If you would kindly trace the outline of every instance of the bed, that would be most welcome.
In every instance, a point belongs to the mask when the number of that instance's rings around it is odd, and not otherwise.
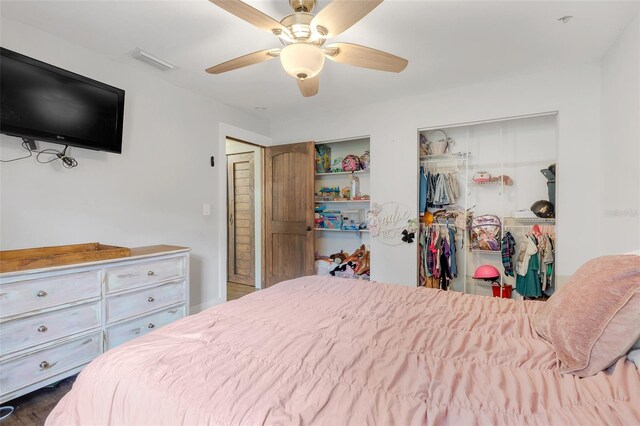
[[[212,425],[243,424],[396,425],[545,424],[563,425],[640,424],[640,376],[634,364],[623,358],[607,370],[588,378],[559,374],[553,347],[537,335],[531,324],[544,303],[483,297],[458,293],[316,276],[291,280],[188,317],[118,347],[97,358],[82,371],[72,389],[55,408],[46,421],[46,425],[101,424],[158,425],[165,424]]]

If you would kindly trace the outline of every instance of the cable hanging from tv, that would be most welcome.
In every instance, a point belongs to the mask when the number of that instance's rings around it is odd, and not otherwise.
[[[38,151],[35,147],[36,147],[34,140],[27,138],[23,138],[22,146],[28,153],[27,155],[7,160],[0,160],[0,162],[5,163],[26,159],[32,157],[35,152],[36,156],[36,161],[41,164],[46,164],[58,160],[62,161],[62,166],[69,169],[76,167],[78,164],[77,160],[67,155],[68,146],[66,144],[63,150],[61,151],[51,148]],[[52,155],[52,158],[40,159],[43,156]]]

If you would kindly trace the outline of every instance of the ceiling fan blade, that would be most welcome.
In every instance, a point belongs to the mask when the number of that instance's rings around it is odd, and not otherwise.
[[[335,62],[371,69],[398,73],[404,70],[408,64],[408,60],[379,50],[355,44],[347,43],[333,43],[324,49],[327,58]]]
[[[247,4],[239,0],[208,0],[211,2],[221,8],[241,19],[263,30],[278,36],[284,36],[290,38],[289,30],[276,20]]]
[[[313,19],[311,23],[312,28],[320,26],[327,31],[326,37],[335,37],[352,26],[364,17],[379,5],[384,0],[335,0],[320,11]]]
[[[270,60],[278,56],[280,49],[269,49],[255,52],[233,59],[206,69],[206,72],[212,74],[218,74],[248,66]]]
[[[314,96],[318,93],[319,87],[319,80],[320,76],[319,74],[314,77],[303,80],[296,79],[299,88],[301,92],[304,97],[309,97]]]

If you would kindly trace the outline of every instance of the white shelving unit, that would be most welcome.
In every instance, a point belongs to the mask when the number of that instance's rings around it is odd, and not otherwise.
[[[344,250],[350,253],[363,244],[369,246],[370,237],[369,230],[351,230],[315,228],[315,250],[322,255],[329,255]],[[355,172],[315,173],[315,194],[322,187],[340,187],[340,189],[351,186],[349,178],[352,174],[360,179],[360,195],[370,195],[370,175],[369,170],[360,170]],[[328,145],[331,149],[331,162],[337,159],[341,162],[344,157],[350,154],[360,157],[370,148],[370,142],[368,137],[325,142],[317,142],[316,145]],[[326,205],[327,209],[345,211],[361,210],[363,219],[366,219],[366,214],[370,208],[370,200],[342,200],[338,201],[315,201],[316,207]]]
[[[493,214],[501,218],[503,235],[507,230],[523,230],[535,224],[549,226],[557,224],[555,219],[527,218],[512,217],[517,210],[528,209],[534,201],[548,199],[547,180],[539,171],[558,161],[557,118],[555,113],[453,126],[443,126],[420,129],[419,133],[425,135],[436,129],[444,129],[455,142],[450,148],[451,154],[421,157],[419,163],[427,169],[437,169],[459,158],[457,180],[460,191],[460,197],[456,204],[462,210],[470,209],[473,215]],[[501,273],[501,283],[513,285],[515,294],[515,278],[504,276],[500,251],[469,250],[469,230],[457,232],[458,276],[452,283],[452,290],[488,296],[492,294],[491,286],[472,278],[476,267],[485,264],[494,265]],[[482,171],[490,173],[492,177],[507,175],[512,179],[513,185],[506,185],[502,179],[485,183],[472,182],[474,174]],[[434,139],[440,139],[442,134],[434,133]],[[464,249],[460,244],[464,237]]]
[[[359,171],[351,172],[340,172],[320,173],[315,173],[315,176],[331,176],[350,175],[352,174],[357,175],[368,174],[370,170],[357,170]]]
[[[315,201],[315,204],[326,204],[345,203],[353,204],[360,203],[364,203],[368,205],[370,204],[370,200],[339,200],[337,201]]]
[[[337,229],[325,228],[315,228],[314,227],[315,231],[328,232],[333,232],[354,233],[368,233],[369,231],[368,229],[352,230]]]

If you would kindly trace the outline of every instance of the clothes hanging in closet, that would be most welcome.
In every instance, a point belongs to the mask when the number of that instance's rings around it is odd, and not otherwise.
[[[428,180],[423,166],[420,166],[420,186],[419,191],[420,189],[419,196],[419,210],[421,216],[425,213],[427,205],[427,188]]]
[[[541,265],[540,273],[541,289],[543,292],[549,290],[553,285],[554,255],[554,247],[553,240],[549,234],[542,236],[543,245],[540,251]]]
[[[425,171],[424,167],[420,166],[420,181],[419,211],[422,215],[428,207],[441,207],[455,203],[459,196],[459,188],[455,176],[455,172],[433,174],[429,171]]]
[[[457,267],[456,250],[456,244],[455,235],[456,233],[454,228],[448,227],[448,230],[450,238],[450,270],[451,274],[454,278],[458,276]]]
[[[521,295],[525,297],[531,297],[536,298],[542,296],[541,284],[539,274],[540,266],[540,262],[538,254],[538,241],[534,235],[523,238],[518,256],[516,280],[516,291]]]
[[[451,255],[449,241],[448,243],[448,238],[442,238],[439,250],[440,259],[439,284],[439,288],[442,290],[448,290],[448,284],[450,279],[452,279],[449,267],[449,260]]]
[[[456,241],[456,230],[447,225],[446,227],[440,224],[434,224],[430,225],[421,225],[419,238],[420,254],[420,284],[430,288],[440,288],[446,291],[450,285],[450,280],[457,276]]]
[[[514,270],[512,258],[515,252],[516,241],[512,235],[508,230],[503,237],[501,244],[502,260],[503,265],[506,276],[514,276]]]

